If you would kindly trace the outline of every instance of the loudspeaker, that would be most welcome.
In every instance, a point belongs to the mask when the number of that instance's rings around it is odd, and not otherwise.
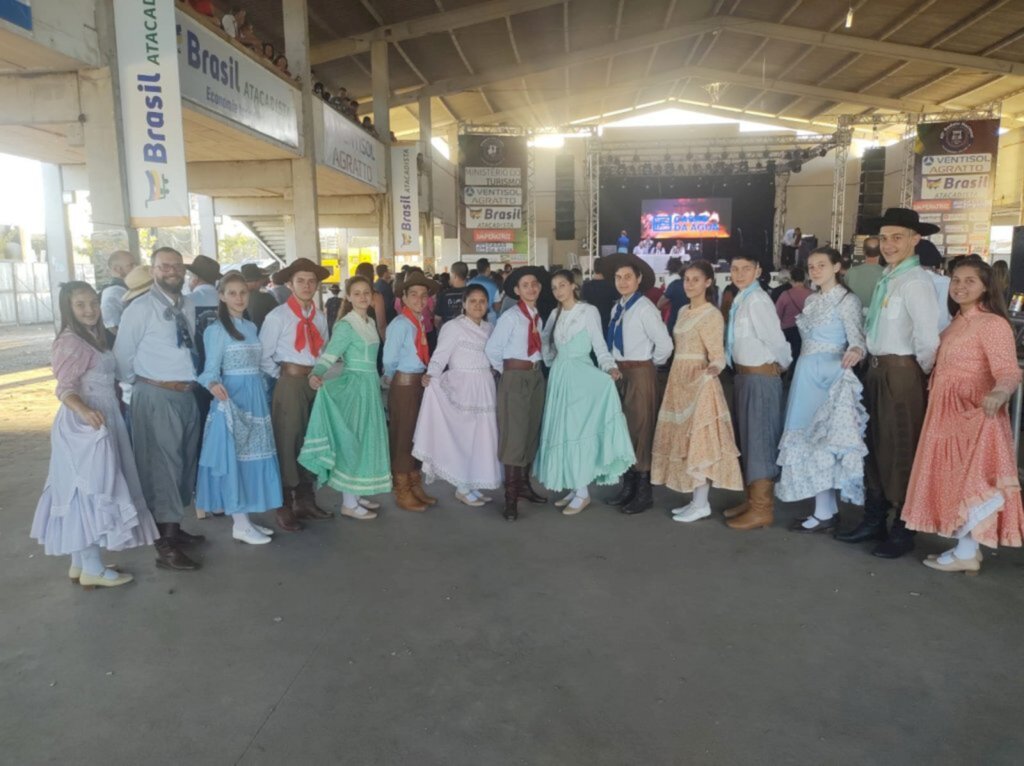
[[[885,147],[878,147],[865,150],[861,160],[861,168],[856,229],[857,234],[876,233],[870,230],[874,219],[880,218],[882,214],[882,202],[885,172]]]
[[[570,154],[561,154],[556,157],[555,172],[555,239],[560,241],[569,240],[575,240],[575,157]]]
[[[1011,250],[1011,255],[1009,263],[1010,289],[1011,295],[1020,292],[1024,292],[1024,226],[1014,226],[1013,231]]]

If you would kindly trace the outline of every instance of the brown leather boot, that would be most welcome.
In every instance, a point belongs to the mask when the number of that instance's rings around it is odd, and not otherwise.
[[[738,530],[751,530],[770,526],[773,521],[774,499],[773,493],[774,481],[766,479],[759,479],[750,484],[750,509],[745,513],[726,522],[729,527]]]
[[[548,502],[548,498],[538,493],[531,484],[530,479],[530,475],[532,468],[532,464],[520,469],[519,497],[536,504],[544,504]]]
[[[750,487],[748,484],[744,489],[745,499],[738,505],[728,509],[723,512],[724,518],[729,519],[735,518],[747,512],[750,507]]]
[[[180,525],[176,523],[157,524],[161,536],[154,542],[157,555],[156,567],[177,571],[192,571],[200,568],[200,564],[187,556],[175,542]]]
[[[520,473],[523,469],[517,466],[505,465],[505,504],[503,512],[503,517],[508,521],[516,521],[518,517],[518,505],[519,489],[521,481]]]
[[[303,530],[303,526],[296,518],[293,510],[295,503],[294,490],[285,486],[282,490],[283,498],[283,503],[282,507],[278,508],[275,513],[277,523],[280,529],[289,532],[295,532]]]
[[[397,505],[404,510],[414,512],[422,512],[426,510],[427,506],[420,502],[412,491],[410,475],[395,473],[393,477],[394,490],[393,490]]]
[[[412,493],[420,503],[429,507],[438,504],[438,499],[426,493],[422,485],[422,474],[420,470],[409,473],[410,479],[410,488]]]
[[[315,519],[320,520],[333,518],[334,514],[321,508],[316,505],[315,491],[312,483],[300,483],[294,492],[293,514],[298,519]]]

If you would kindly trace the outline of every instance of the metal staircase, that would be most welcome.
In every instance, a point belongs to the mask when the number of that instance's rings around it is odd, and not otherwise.
[[[282,264],[286,264],[286,239],[284,221],[280,218],[235,218],[233,219],[244,225],[258,242],[262,250]]]

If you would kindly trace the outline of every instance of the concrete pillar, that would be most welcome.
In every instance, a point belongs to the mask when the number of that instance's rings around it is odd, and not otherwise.
[[[60,325],[58,302],[60,284],[74,279],[75,274],[72,241],[64,196],[63,182],[60,167],[45,163],[42,167],[45,221],[46,253],[53,315],[55,328]]]
[[[423,158],[423,172],[419,179],[420,183],[425,185],[425,194],[420,196],[426,203],[421,213],[421,232],[423,243],[423,260],[425,269],[436,272],[437,264],[434,248],[433,181],[433,150],[432,139],[433,135],[432,124],[431,97],[422,95],[418,101],[420,148]]]
[[[198,215],[199,252],[218,261],[218,239],[215,220],[214,202],[212,197],[205,195],[195,195]]]
[[[371,66],[374,125],[385,147],[385,175],[387,191],[380,199],[379,231],[380,243],[380,262],[385,263],[394,269],[394,240],[391,216],[391,200],[392,186],[391,182],[390,131],[390,83],[388,53],[388,43],[384,41],[372,41],[371,46]]]
[[[292,160],[292,215],[290,224],[286,221],[286,230],[292,229],[288,241],[294,245],[287,251],[289,261],[301,256],[320,262],[320,241],[319,236],[316,149],[314,133],[314,115],[309,56],[309,30],[307,0],[282,0],[285,46],[291,71],[300,78],[301,85],[300,89],[299,130],[302,157]]]

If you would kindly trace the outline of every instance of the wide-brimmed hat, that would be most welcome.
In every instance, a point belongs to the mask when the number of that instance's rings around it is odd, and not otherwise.
[[[122,298],[122,302],[126,303],[148,291],[153,283],[151,269],[149,265],[140,265],[134,267],[123,279],[128,290]]]
[[[502,285],[505,294],[512,299],[519,300],[519,297],[515,291],[521,279],[527,275],[531,275],[537,278],[542,287],[550,281],[550,275],[547,270],[542,267],[526,265],[516,268],[504,277]]]
[[[215,284],[221,278],[220,265],[213,259],[204,255],[197,255],[191,263],[186,266],[186,270],[190,271],[208,284]]]
[[[245,264],[241,267],[240,272],[244,279],[248,282],[258,281],[268,276],[270,272],[255,264]]]
[[[943,256],[935,244],[928,240],[921,239],[915,247],[915,253],[919,259],[920,266],[928,268],[936,268],[941,266],[943,262]]]
[[[598,267],[606,280],[614,281],[616,271],[625,266],[634,267],[641,272],[641,280],[638,292],[644,293],[655,285],[656,280],[653,268],[641,258],[633,254],[616,254],[601,257]]]
[[[323,281],[332,274],[329,270],[307,258],[299,258],[294,261],[273,275],[272,279],[275,285],[283,285],[290,281],[295,274],[299,272],[306,272],[313,273],[316,277],[318,281]]]
[[[877,231],[886,226],[896,226],[910,229],[923,236],[931,235],[940,232],[940,227],[934,224],[921,222],[917,211],[911,209],[895,207],[887,209],[882,218],[877,221]]]
[[[427,288],[429,295],[433,296],[438,292],[439,286],[437,282],[428,278],[423,274],[419,272],[414,272],[410,274],[407,272],[402,285],[402,296],[406,293],[410,287],[421,286]]]

